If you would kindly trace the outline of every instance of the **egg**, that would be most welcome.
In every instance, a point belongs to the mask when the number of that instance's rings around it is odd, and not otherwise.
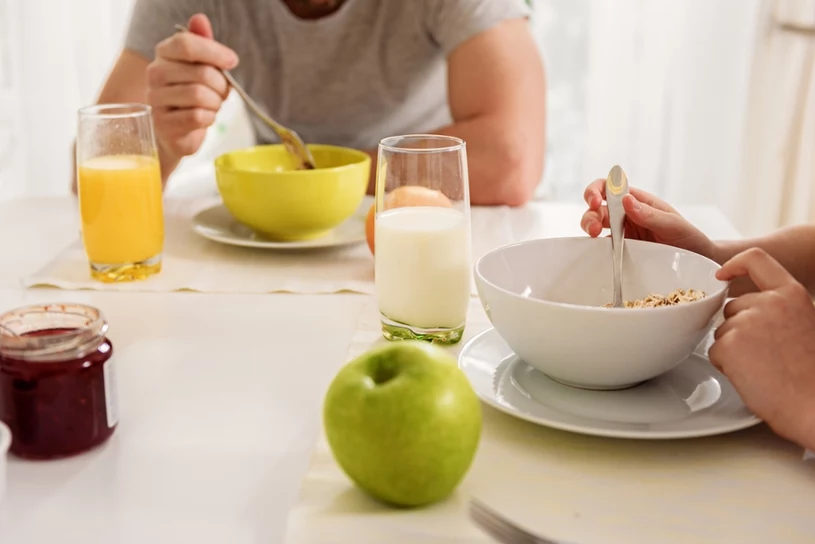
[[[452,201],[440,191],[421,186],[404,186],[396,189],[391,192],[385,197],[384,204],[384,210],[402,207],[435,206],[440,207],[452,208]],[[375,203],[370,208],[366,217],[366,239],[371,253],[375,255]]]

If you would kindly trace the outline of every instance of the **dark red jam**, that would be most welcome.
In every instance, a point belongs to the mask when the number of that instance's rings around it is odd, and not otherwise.
[[[82,453],[103,443],[114,433],[117,423],[115,385],[110,360],[113,353],[112,343],[105,337],[107,325],[99,310],[79,304],[50,304],[20,308],[0,316],[0,419],[9,426],[12,434],[11,453],[21,457],[35,459],[53,459]]]

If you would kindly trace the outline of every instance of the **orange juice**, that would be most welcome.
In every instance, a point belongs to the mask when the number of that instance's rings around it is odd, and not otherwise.
[[[78,188],[83,239],[86,251],[93,270],[109,265],[133,267],[157,257],[158,264],[151,273],[158,271],[164,238],[161,173],[158,160],[154,157],[134,155],[108,155],[87,160],[78,166]]]

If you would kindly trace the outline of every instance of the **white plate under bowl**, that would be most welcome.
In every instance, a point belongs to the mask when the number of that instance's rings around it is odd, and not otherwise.
[[[467,376],[475,391],[484,402],[512,416],[541,425],[566,431],[597,436],[637,439],[675,439],[701,437],[727,433],[757,425],[762,421],[749,411],[727,378],[715,369],[704,355],[696,353],[670,371],[654,379],[629,389],[614,391],[596,391],[577,389],[556,382],[519,359],[494,329],[489,329],[470,340],[463,348],[459,357],[459,366]]]
[[[366,197],[354,215],[325,235],[319,238],[310,240],[285,242],[268,240],[258,235],[254,231],[237,221],[229,212],[223,204],[218,204],[200,212],[193,218],[193,230],[198,234],[204,237],[217,242],[230,245],[266,249],[307,249],[334,248],[366,242],[365,225],[366,215],[372,201]]]

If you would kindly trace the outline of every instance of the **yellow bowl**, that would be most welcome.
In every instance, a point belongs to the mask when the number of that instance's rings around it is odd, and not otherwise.
[[[217,185],[225,206],[233,217],[262,236],[273,240],[292,241],[313,239],[324,235],[350,217],[358,208],[366,192],[370,175],[370,157],[361,151],[331,145],[309,145],[317,167],[313,170],[296,170],[296,162],[283,146],[278,144],[258,146],[221,155],[215,161]]]

